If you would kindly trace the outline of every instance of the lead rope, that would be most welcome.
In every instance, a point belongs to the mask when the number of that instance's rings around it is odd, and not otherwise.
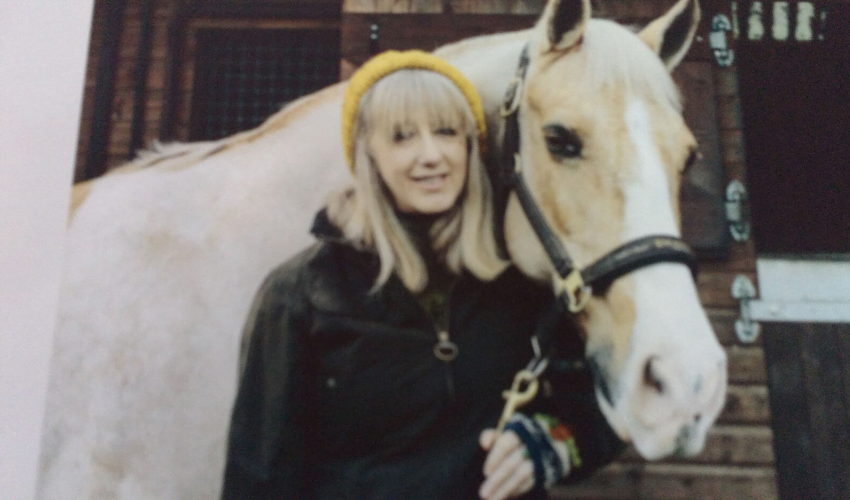
[[[549,364],[549,357],[542,354],[536,333],[531,339],[532,346],[534,350],[535,356],[529,363],[526,368],[520,371],[515,376],[511,387],[508,391],[503,391],[502,396],[506,401],[504,408],[496,429],[497,433],[501,434],[513,414],[521,407],[533,400],[537,394],[539,387],[539,377]]]

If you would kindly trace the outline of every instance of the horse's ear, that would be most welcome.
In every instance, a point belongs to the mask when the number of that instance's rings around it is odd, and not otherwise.
[[[691,45],[699,23],[701,13],[698,0],[679,0],[666,14],[652,22],[639,33],[640,38],[655,51],[664,62],[669,71],[675,68],[684,57]]]
[[[539,22],[546,31],[549,50],[566,50],[579,43],[583,35],[585,27],[591,13],[590,0],[549,0]]]

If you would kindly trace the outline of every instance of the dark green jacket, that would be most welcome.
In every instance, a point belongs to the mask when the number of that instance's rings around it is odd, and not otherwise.
[[[532,282],[511,267],[492,282],[482,282],[467,274],[459,278],[448,298],[447,322],[452,341],[459,347],[459,354],[453,362],[439,361],[432,350],[437,341],[434,321],[394,275],[378,293],[369,293],[379,268],[376,255],[359,251],[337,239],[339,232],[320,213],[313,233],[324,239],[273,271],[262,285],[247,322],[243,369],[232,417],[223,498],[227,500],[260,499],[303,500],[403,500],[476,499],[483,480],[482,469],[485,454],[477,445],[480,431],[496,426],[504,401],[500,395],[532,357],[530,338],[553,297],[551,291]],[[580,365],[584,346],[565,321],[557,326],[558,357],[544,375],[548,380],[537,399],[522,411],[531,414],[539,410],[560,417],[574,432],[584,465],[573,470],[567,481],[578,480],[609,461],[623,448],[598,411],[589,372]],[[545,492],[536,491],[524,498],[545,498]]]

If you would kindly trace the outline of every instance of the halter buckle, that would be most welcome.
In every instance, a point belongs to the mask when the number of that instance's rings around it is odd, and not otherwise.
[[[580,270],[574,269],[565,278],[556,277],[555,282],[555,289],[557,294],[566,294],[568,301],[568,308],[570,312],[577,313],[583,310],[587,304],[592,294],[592,289],[584,283]]]

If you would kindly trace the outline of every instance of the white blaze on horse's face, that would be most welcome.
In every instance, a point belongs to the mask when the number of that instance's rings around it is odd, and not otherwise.
[[[689,455],[699,452],[704,444],[705,433],[721,409],[725,393],[726,379],[725,354],[718,344],[699,301],[689,269],[682,265],[658,264],[632,273],[635,318],[631,331],[630,349],[619,383],[619,399],[610,403],[603,397],[600,402],[609,419],[628,430],[639,451],[648,458],[662,457],[674,451]],[[644,102],[636,100],[627,104],[625,119],[629,137],[635,153],[630,169],[634,175],[623,184],[625,222],[623,226],[623,242],[652,234],[678,234],[677,216],[672,209],[679,189],[670,189],[677,177],[668,175],[654,137],[653,120]]]
[[[679,236],[679,183],[684,169],[693,159],[697,142],[681,117],[678,94],[667,72],[680,61],[690,44],[700,12],[695,0],[682,0],[637,36],[611,22],[589,20],[588,0],[551,0],[536,30],[521,115],[523,164],[532,190],[554,231],[559,234],[577,265],[586,266],[622,243],[653,234]],[[597,375],[597,395],[604,414],[620,437],[633,442],[641,455],[652,460],[674,453],[693,455],[702,449],[707,431],[722,409],[726,388],[726,359],[702,308],[689,270],[685,265],[665,263],[642,268],[615,282],[605,294],[593,298],[579,318],[587,337],[587,355]],[[506,231],[513,260],[524,272],[547,280],[554,272],[514,199],[509,206]]]

